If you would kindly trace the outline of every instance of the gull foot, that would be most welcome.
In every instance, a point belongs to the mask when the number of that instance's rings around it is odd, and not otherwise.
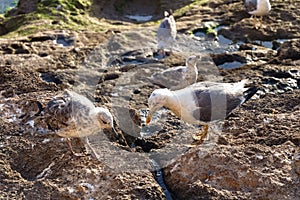
[[[192,145],[196,145],[194,146],[202,144],[208,133],[208,125],[204,125],[203,130],[203,132],[202,133],[198,135],[199,134],[196,134],[192,136],[194,140],[194,143],[193,141]]]

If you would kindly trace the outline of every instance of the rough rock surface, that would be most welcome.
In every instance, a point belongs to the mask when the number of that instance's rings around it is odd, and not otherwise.
[[[279,51],[278,49],[278,53],[279,59],[286,59],[299,60],[300,58],[299,52],[300,46],[300,40],[297,40],[293,41],[285,42],[282,46],[281,44]]]
[[[294,1],[272,2],[272,10],[263,23],[269,26],[259,29],[254,28],[253,21],[243,8],[242,1],[210,1],[201,5],[191,4],[188,8],[174,14],[178,24],[178,45],[180,50],[163,59],[157,59],[154,52],[156,47],[155,34],[156,26],[151,23],[139,25],[125,17],[145,10],[145,14],[154,15],[153,20],[162,18],[161,11],[169,7],[176,11],[192,1],[171,2],[162,0],[160,5],[143,6],[140,1],[130,1],[127,6],[124,1],[93,1],[91,15],[106,18],[98,20],[107,22],[107,30],[100,32],[88,30],[73,31],[65,30],[48,30],[24,37],[17,37],[13,39],[0,38],[0,117],[0,197],[14,199],[163,199],[169,194],[163,191],[168,188],[173,199],[299,199],[300,189],[299,155],[300,137],[300,92],[299,3]],[[212,124],[209,130],[209,137],[200,145],[191,147],[192,135],[200,131],[202,127],[194,127],[183,122],[167,110],[160,111],[149,127],[140,126],[147,108],[147,99],[153,90],[159,88],[151,83],[149,79],[153,73],[175,66],[183,65],[187,56],[201,53],[202,59],[197,65],[199,73],[198,81],[211,80],[231,82],[249,78],[250,86],[258,87],[257,94],[234,112],[222,123]],[[29,119],[39,111],[36,101],[44,103],[65,88],[74,89],[90,98],[96,106],[104,106],[110,109],[114,116],[116,130],[122,136],[116,139],[106,132],[107,140],[99,146],[99,160],[89,156],[76,158],[71,155],[65,141],[46,128],[48,124],[32,124]],[[220,42],[206,41],[205,37],[191,37],[189,33],[202,27],[205,22],[217,22],[225,27],[219,27],[217,31]],[[163,169],[166,188],[161,184],[161,170],[156,174],[151,166],[152,158],[156,160]],[[76,151],[84,151],[84,147],[80,139],[73,139],[72,144]],[[222,44],[224,36],[239,43],[227,45]],[[20,8],[24,14],[32,11],[34,4]],[[226,64],[238,63],[239,67],[221,68]],[[2,32],[1,23],[6,21],[0,18],[0,35]],[[25,0],[21,0],[19,5],[27,5]],[[115,9],[114,12],[106,13],[107,9]],[[289,39],[284,43],[279,39]]]
[[[293,156],[300,144],[299,129],[299,124],[298,120],[300,112],[299,101],[294,95],[295,93],[288,92],[280,95],[269,95],[261,99],[251,100],[244,106],[233,114],[238,116],[230,117],[227,122],[226,120],[221,136],[216,145],[207,143],[214,146],[209,150],[200,146],[189,151],[165,170],[166,176],[166,182],[179,199],[209,199],[215,197],[221,197],[228,199],[234,197],[240,199],[258,198],[277,199],[283,199],[287,198],[294,199],[299,199],[299,176],[296,175],[298,167],[297,160],[293,161]],[[285,105],[284,109],[276,105],[280,104]],[[267,98],[274,103],[266,102]],[[290,165],[294,162],[294,168]]]

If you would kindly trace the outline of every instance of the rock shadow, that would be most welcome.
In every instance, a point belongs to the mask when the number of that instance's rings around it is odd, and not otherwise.
[[[118,20],[126,22],[137,23],[141,23],[149,21],[155,21],[161,19],[163,16],[163,11],[171,9],[176,10],[185,6],[193,2],[192,0],[184,0],[180,2],[174,2],[170,8],[170,3],[165,0],[154,0],[150,1],[146,0],[116,0],[108,1],[94,0],[92,5],[90,14],[95,17],[108,19],[113,20]]]

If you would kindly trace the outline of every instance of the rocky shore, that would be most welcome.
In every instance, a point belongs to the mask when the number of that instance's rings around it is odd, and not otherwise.
[[[300,193],[300,41],[300,4],[295,1],[271,1],[272,9],[262,22],[267,26],[257,30],[253,25],[253,20],[245,10],[241,1],[178,1],[174,4],[167,1],[119,1],[103,1],[75,0],[73,4],[65,0],[55,1],[48,0],[31,2],[28,8],[28,0],[20,0],[18,7],[0,17],[0,116],[0,198],[7,199],[300,199]],[[257,94],[236,110],[226,120],[211,125],[208,138],[199,146],[191,146],[193,134],[201,131],[201,126],[197,127],[185,123],[167,110],[162,109],[149,126],[143,126],[148,97],[158,86],[151,83],[150,78],[153,73],[175,66],[184,65],[186,57],[192,55],[202,55],[197,67],[199,73],[198,80],[233,82],[248,79],[250,85],[258,88]],[[28,120],[38,112],[37,100],[45,105],[49,99],[63,91],[68,88],[86,96],[97,106],[105,106],[112,112],[119,138],[114,137],[111,132],[103,132],[100,137],[90,138],[92,144],[99,155],[98,159],[88,156],[77,158],[72,156],[64,140],[58,136],[44,123],[32,123]],[[178,31],[177,44],[174,53],[163,59],[156,59],[156,30],[166,8],[173,8]],[[75,151],[85,151],[80,139],[71,139]],[[127,16],[152,16],[150,20],[145,22],[137,21]]]

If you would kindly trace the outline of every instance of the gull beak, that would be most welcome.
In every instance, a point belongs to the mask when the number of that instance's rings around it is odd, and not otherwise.
[[[146,125],[149,125],[154,114],[158,109],[160,107],[153,107],[151,108],[150,109],[148,115],[146,119]]]
[[[149,125],[151,121],[152,117],[152,113],[151,115],[150,112],[146,119],[146,125]]]
[[[150,107],[148,115],[146,119],[146,125],[149,125],[153,116],[157,110],[159,110],[162,106],[159,104],[155,105],[151,105],[150,104],[149,109]]]

